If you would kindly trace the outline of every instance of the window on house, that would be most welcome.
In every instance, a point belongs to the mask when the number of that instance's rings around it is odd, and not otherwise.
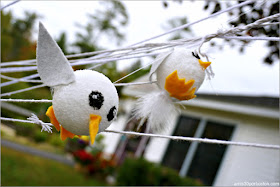
[[[226,145],[213,144],[209,144],[194,142],[191,143],[187,142],[184,143],[175,141],[170,141],[166,152],[162,162],[164,165],[175,169],[180,172],[180,176],[187,176],[201,181],[205,185],[212,185],[223,158],[225,152],[227,147]],[[192,137],[215,139],[224,140],[230,140],[234,129],[233,125],[219,123],[211,121],[201,120],[192,118],[185,116],[180,116],[177,126],[173,134],[174,136],[178,135]],[[181,129],[184,129],[180,133],[176,132]]]
[[[117,159],[118,164],[122,164],[127,157],[133,157],[138,149],[139,149],[140,142],[143,137],[139,136],[130,136],[122,135],[121,140],[118,145],[116,150],[115,153]],[[131,118],[127,124],[124,130],[127,131],[137,131],[138,124],[140,123],[140,120],[134,119],[136,118]],[[140,131],[141,133],[145,132],[146,128],[146,122],[145,122],[140,129]],[[145,148],[141,154],[142,155],[143,155],[145,151]],[[149,138],[148,141],[147,140],[146,144],[149,142]]]
[[[170,141],[165,155],[163,159],[162,164],[168,167],[175,169],[179,171],[182,165],[191,143],[187,141]],[[177,125],[173,134],[175,136],[180,136],[193,137],[199,123],[198,119],[191,118],[181,117],[178,121]]]

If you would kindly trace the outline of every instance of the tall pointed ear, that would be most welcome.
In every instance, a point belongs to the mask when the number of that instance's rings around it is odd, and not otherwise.
[[[171,49],[171,50],[165,53],[162,53],[158,55],[152,65],[151,69],[149,73],[149,78],[150,82],[152,80],[152,76],[161,64],[174,50],[175,49]]]
[[[74,72],[70,64],[57,44],[52,38],[41,22],[39,24],[39,32],[37,46],[37,69],[43,83],[51,87],[59,85],[65,85],[75,81],[75,77]]]

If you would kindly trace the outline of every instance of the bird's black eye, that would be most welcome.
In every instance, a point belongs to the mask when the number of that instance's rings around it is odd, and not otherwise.
[[[107,117],[108,121],[110,121],[114,119],[117,113],[117,110],[115,106],[113,106],[110,110],[108,114],[107,113]]]
[[[104,101],[104,97],[103,97],[102,93],[101,93],[97,91],[92,91],[90,95],[89,96],[89,105],[93,107],[95,110],[99,110],[102,106]]]
[[[197,53],[192,52],[192,54],[195,58],[200,59],[200,58]]]

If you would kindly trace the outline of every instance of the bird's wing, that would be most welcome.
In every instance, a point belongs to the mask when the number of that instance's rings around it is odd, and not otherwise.
[[[39,30],[37,48],[37,66],[38,72],[44,84],[51,87],[59,85],[65,85],[75,81],[75,77],[74,72],[67,59],[60,48],[50,35],[41,22],[39,25]]]
[[[149,79],[150,81],[152,80],[152,76],[161,64],[174,50],[175,49],[171,49],[170,51],[163,53],[162,53],[156,57],[156,58],[152,65],[149,75]]]

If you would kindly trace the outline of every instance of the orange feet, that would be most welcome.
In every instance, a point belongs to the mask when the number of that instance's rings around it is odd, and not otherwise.
[[[53,106],[50,106],[47,111],[46,114],[50,119],[50,121],[55,127],[58,132],[60,131],[60,127],[59,123],[56,118],[54,113]]]
[[[60,131],[60,135],[61,139],[62,140],[64,141],[67,137],[72,138],[76,135],[68,131],[61,126],[60,126],[58,121],[55,116],[53,108],[53,106],[50,106],[47,111],[46,114],[50,119],[51,122],[55,127],[57,131]]]
[[[72,139],[73,137],[74,139],[75,134],[71,133],[71,132],[66,130],[66,129],[61,126],[61,130],[60,135],[62,141],[64,141],[67,137],[68,139],[68,137]]]

